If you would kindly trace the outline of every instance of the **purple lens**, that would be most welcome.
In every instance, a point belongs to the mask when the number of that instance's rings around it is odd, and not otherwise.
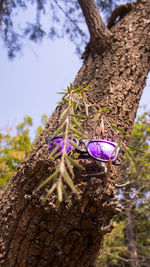
[[[116,147],[115,145],[110,143],[106,141],[93,141],[88,144],[88,150],[91,155],[92,156],[97,159],[107,160],[112,159],[110,160],[114,160],[116,156],[116,149],[114,152],[115,147]]]
[[[48,151],[51,152],[54,148],[58,146],[58,151],[57,149],[56,154],[63,151],[63,138],[61,137],[57,137],[59,138],[54,138],[54,139],[50,141]],[[69,141],[67,138],[66,143],[66,153],[70,152],[73,148],[73,145],[69,143]]]

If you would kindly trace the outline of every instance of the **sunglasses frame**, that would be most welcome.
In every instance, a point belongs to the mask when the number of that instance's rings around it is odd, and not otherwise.
[[[83,139],[79,141],[79,145],[81,145],[83,143],[85,145],[86,151],[84,150],[83,152],[81,149],[81,153],[83,153],[87,152],[93,159],[103,162],[108,162],[109,160],[109,159],[107,160],[103,159],[99,159],[93,156],[91,152],[90,153],[89,144],[97,142],[105,143],[110,144],[114,146],[114,151],[113,149],[112,155],[115,151],[116,153],[116,155],[112,161],[113,162],[115,162],[117,158],[120,148],[119,148],[117,143],[105,140],[98,139],[96,140],[87,140]]]
[[[107,143],[112,145],[115,146],[114,150],[115,151],[111,153],[114,154],[112,153],[116,152],[116,155],[114,159],[112,160],[110,160],[111,161],[113,165],[120,165],[120,161],[117,160],[118,154],[120,150],[120,149],[117,143],[110,141],[104,140],[98,139],[100,140],[89,140],[83,139],[79,140],[75,138],[71,139],[74,140],[76,145],[79,147],[82,144],[84,144],[84,149],[82,146],[81,149],[79,149],[75,148],[74,150],[78,153],[82,154],[81,155],[79,158],[87,158],[87,154],[95,160],[102,162],[107,163],[109,162],[109,159],[107,160],[103,159],[99,159],[93,156],[90,151],[88,147],[90,143],[94,142],[98,142]],[[61,136],[56,136],[52,138],[50,137],[46,137],[45,139],[47,144],[49,145],[50,142],[58,138],[64,138]],[[70,139],[72,138],[67,138]],[[73,146],[72,143],[71,145]]]

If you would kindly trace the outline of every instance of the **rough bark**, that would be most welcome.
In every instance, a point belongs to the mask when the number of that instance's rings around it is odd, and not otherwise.
[[[72,200],[72,207],[64,201],[58,211],[56,208],[55,202],[56,198],[54,194],[44,205],[41,201],[42,192],[36,192],[37,185],[50,174],[56,165],[48,159],[47,145],[45,143],[45,136],[52,134],[59,124],[58,119],[64,106],[59,105],[51,117],[45,129],[30,154],[19,167],[16,174],[11,180],[5,190],[1,198],[0,216],[1,220],[0,250],[1,266],[6,267],[10,266],[20,267],[31,266],[56,267],[60,266],[65,267],[92,267],[103,243],[103,236],[114,227],[110,223],[111,218],[120,210],[120,206],[115,196],[115,182],[119,177],[119,172],[118,167],[113,167],[110,178],[107,184],[105,183],[106,173],[106,169],[105,164],[98,164],[90,160],[83,160],[86,170],[79,172],[76,168],[74,182],[79,190],[79,196],[70,193]],[[139,101],[142,93],[150,66],[150,6],[149,1],[139,1],[129,13],[125,16],[115,25],[110,29],[113,35],[110,44],[103,53],[97,51],[93,54],[89,53],[74,81],[74,86],[79,85],[86,85],[92,81],[87,93],[89,101],[96,103],[101,107],[112,108],[111,114],[113,124],[129,132],[131,131]],[[86,138],[95,137],[95,130],[92,120],[93,113],[84,126]],[[114,133],[105,122],[107,135],[112,141],[115,137]],[[105,173],[98,176],[93,174],[102,172]]]

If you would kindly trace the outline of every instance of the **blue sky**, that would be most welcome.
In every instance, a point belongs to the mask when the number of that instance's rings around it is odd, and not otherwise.
[[[74,79],[81,66],[82,62],[75,53],[75,46],[67,39],[53,41],[46,40],[39,45],[27,42],[26,48],[22,51],[22,55],[18,55],[13,61],[8,60],[6,48],[3,45],[1,40],[0,45],[0,89],[0,94],[1,98],[0,107],[0,129],[3,129],[7,127],[15,127],[20,122],[22,122],[25,115],[30,115],[33,119],[35,128],[40,124],[41,116],[44,113],[50,116],[54,110],[60,97],[57,93],[68,86]],[[147,108],[150,109],[150,77],[147,81],[147,85],[142,96],[140,104],[143,105],[147,105]]]
[[[53,112],[60,97],[57,92],[68,86],[74,79],[82,63],[75,53],[74,45],[67,40],[58,40],[54,42],[44,41],[40,46],[31,44],[24,49],[22,56],[18,56],[12,61],[8,60],[6,50],[0,42],[0,81],[1,79],[0,88],[1,95],[0,114],[0,129],[10,126],[14,127],[17,123],[22,121],[25,115],[30,115],[34,120],[36,127],[40,122],[41,115],[45,113],[49,115]]]

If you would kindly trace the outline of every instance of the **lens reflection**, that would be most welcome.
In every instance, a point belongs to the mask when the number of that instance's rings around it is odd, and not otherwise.
[[[56,154],[63,151],[63,138],[61,137],[57,137],[59,138],[56,138],[52,140],[51,141],[49,144],[49,146],[48,151],[51,152],[54,148],[58,147],[58,151],[57,149]],[[73,149],[73,145],[69,143],[69,141],[67,138],[66,142],[66,146],[65,150],[66,148],[66,153],[68,153]]]
[[[114,160],[116,156],[116,151],[114,151],[115,147],[115,145],[110,143],[106,141],[97,141],[99,142],[94,141],[92,142],[90,142],[88,146],[88,149],[90,153],[94,158],[98,159],[109,160],[109,159]]]

